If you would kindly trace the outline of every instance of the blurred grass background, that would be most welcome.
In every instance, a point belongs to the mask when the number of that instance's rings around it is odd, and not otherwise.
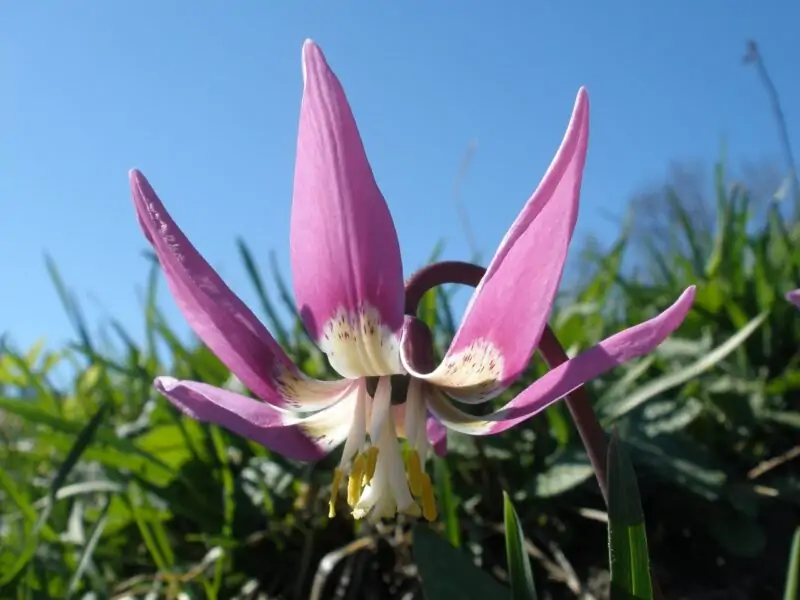
[[[146,343],[138,344],[118,322],[101,327],[82,312],[51,260],[47,266],[75,330],[74,341],[63,348],[18,348],[3,340],[0,350],[0,598],[114,597],[225,598],[421,598],[408,521],[373,526],[352,520],[344,511],[329,521],[326,508],[335,457],[315,465],[296,464],[216,427],[184,418],[152,390],[151,381],[160,373],[236,388],[241,386],[203,345],[182,343],[154,300],[161,275],[153,262],[143,314],[147,325]],[[560,296],[550,324],[571,355],[628,325],[648,319],[671,303],[688,284],[698,285],[694,308],[682,327],[652,355],[619,369],[588,387],[602,423],[626,442],[637,470],[655,573],[669,598],[780,598],[791,538],[800,513],[800,313],[784,299],[784,292],[800,286],[800,198],[791,184],[791,193],[742,183],[726,175],[724,158],[714,169],[711,186],[672,181],[635,200],[615,245],[599,251],[587,240],[572,280]],[[565,407],[556,405],[524,425],[496,438],[449,437],[449,456],[433,461],[442,535],[499,580],[506,581],[502,489],[513,497],[542,598],[605,598],[607,583],[606,513],[588,462]],[[276,314],[295,311],[286,283],[274,265],[266,273],[241,240],[239,250],[261,303],[254,307],[292,358],[308,375],[330,377],[326,360],[306,337],[299,319],[280,319]],[[451,302],[455,290],[447,286],[427,293],[419,314],[431,326],[440,356],[458,325]],[[522,381],[496,402],[503,403],[544,370],[537,358]]]

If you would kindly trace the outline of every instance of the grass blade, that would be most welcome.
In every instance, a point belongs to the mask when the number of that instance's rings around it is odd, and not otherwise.
[[[800,599],[800,527],[795,530],[793,538],[790,554],[783,600],[796,600]]]
[[[474,600],[501,599],[509,597],[508,590],[484,571],[477,567],[465,553],[453,547],[426,525],[419,523],[413,528],[413,556],[420,574],[425,600]]]
[[[79,336],[82,346],[89,352],[94,354],[94,348],[86,321],[79,305],[64,283],[59,272],[54,260],[49,255],[45,257],[46,268],[69,319]]]
[[[609,557],[611,576],[611,600],[652,600],[653,596],[644,519],[635,472],[628,457],[616,435],[612,435],[608,451],[608,525]]]
[[[279,344],[285,347],[288,343],[289,339],[288,334],[271,301],[268,295],[262,278],[258,269],[254,258],[249,248],[241,237],[237,242],[238,249],[248,275],[255,289],[262,306],[269,320],[271,330]]]
[[[434,459],[434,476],[436,488],[436,495],[440,509],[440,520],[444,522],[445,526],[445,536],[452,545],[457,548],[461,545],[460,534],[460,526],[457,513],[457,500],[452,489],[452,483],[449,469],[445,460],[440,458]]]
[[[519,520],[508,493],[503,491],[504,503],[504,517],[506,550],[510,584],[511,588],[511,596],[513,600],[533,600],[537,599],[530,562],[524,546],[524,535]]]
[[[103,533],[107,520],[107,516],[111,503],[111,497],[106,495],[106,499],[100,513],[100,515],[94,526],[81,555],[76,569],[68,585],[67,599],[71,598],[77,589],[81,581],[86,570],[90,565],[92,556]]]
[[[34,505],[29,503],[22,492],[8,473],[0,466],[0,489],[4,489],[8,497],[18,508],[22,516],[28,523],[31,528],[35,526],[38,520],[38,516]],[[45,538],[52,541],[59,538],[46,524],[42,528],[42,533]],[[9,513],[7,511],[4,516],[8,517]]]
[[[98,410],[79,433],[67,456],[55,475],[51,483],[46,503],[35,527],[19,557],[12,567],[5,573],[0,581],[0,587],[4,586],[16,579],[34,555],[39,541],[39,531],[46,525],[55,502],[57,493],[76,464],[93,439],[97,430],[101,424],[110,405],[106,402],[102,404]]]
[[[110,406],[109,402],[104,402],[86,425],[80,432],[77,437],[75,443],[70,450],[65,460],[57,472],[51,484],[49,496],[54,501],[57,493],[64,483],[69,474],[75,466],[83,453],[92,441],[96,433],[103,421]]]
[[[58,417],[48,413],[29,403],[14,399],[0,398],[0,409],[7,411],[34,424],[44,425],[62,433],[80,435],[82,428],[79,422]],[[93,433],[93,437],[98,441],[109,447],[124,453],[129,453],[142,458],[172,476],[179,475],[175,470],[155,456],[140,449],[130,440],[118,437],[114,432],[102,430]]]
[[[769,314],[765,312],[750,321],[746,326],[739,330],[725,342],[693,363],[680,370],[674,371],[655,379],[640,387],[632,394],[620,401],[605,407],[604,413],[601,418],[604,425],[621,417],[653,397],[697,377],[704,372],[712,368],[740,346],[761,325]]]
[[[161,573],[167,572],[168,566],[154,535],[150,528],[143,511],[141,510],[140,503],[143,499],[142,494],[139,489],[132,485],[129,489],[125,499],[128,507],[139,530],[142,540],[158,570]]]

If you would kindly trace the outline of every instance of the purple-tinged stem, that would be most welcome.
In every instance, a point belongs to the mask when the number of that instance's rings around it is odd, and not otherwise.
[[[607,465],[607,437],[596,416],[587,393],[583,387],[579,387],[566,397],[566,403],[591,462],[604,501],[608,506]],[[426,266],[410,277],[405,286],[406,292],[405,313],[415,318],[418,306],[424,294],[429,290],[439,285],[453,283],[477,287],[486,271],[483,267],[470,263],[458,261],[443,261]],[[567,355],[550,326],[546,325],[538,348],[550,370],[568,361]],[[655,600],[663,600],[664,596],[653,573],[651,564],[651,578]]]
[[[606,458],[607,454],[607,437],[595,414],[587,393],[583,387],[579,387],[566,397],[566,403],[585,448],[594,471],[604,500],[607,505],[608,499]],[[442,284],[453,283],[477,287],[486,270],[482,266],[460,261],[445,261],[432,264],[421,269],[406,282],[406,297],[405,310],[407,315],[416,316],[417,308],[424,294],[432,288]],[[568,357],[549,325],[544,330],[538,349],[550,369],[568,361]]]

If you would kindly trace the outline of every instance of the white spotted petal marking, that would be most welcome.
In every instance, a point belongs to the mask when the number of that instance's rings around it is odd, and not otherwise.
[[[497,395],[504,389],[501,385],[504,363],[503,355],[497,347],[486,339],[475,339],[461,350],[449,353],[441,364],[431,374],[422,374],[414,371],[407,356],[401,352],[401,358],[404,368],[415,377],[443,390],[452,397],[464,403],[482,403]]]
[[[327,356],[333,368],[343,377],[350,378],[398,374],[404,372],[399,356],[399,339],[390,329],[382,324],[380,313],[371,307],[366,306],[354,313],[340,308],[324,326],[319,342],[320,347]]]

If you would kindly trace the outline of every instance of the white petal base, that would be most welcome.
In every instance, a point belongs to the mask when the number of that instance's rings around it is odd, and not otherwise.
[[[353,379],[361,377],[400,374],[405,373],[400,360],[399,338],[388,328],[383,325],[379,311],[366,305],[360,311],[353,313],[341,308],[325,325],[318,342],[321,349],[327,356],[333,368],[345,378]]]
[[[433,372],[426,374],[417,373],[411,365],[409,358],[402,351],[401,358],[404,368],[414,376],[440,388],[453,398],[465,403],[475,404],[484,402],[498,395],[503,389],[501,382],[503,378],[504,360],[502,353],[491,341],[484,339],[476,339],[464,348],[448,352],[443,361]]]

